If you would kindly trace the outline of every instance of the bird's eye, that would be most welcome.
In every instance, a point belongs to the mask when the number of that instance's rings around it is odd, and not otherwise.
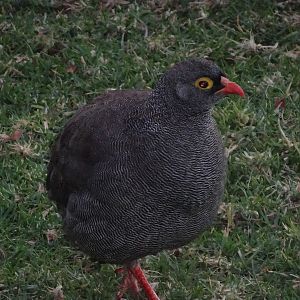
[[[196,80],[194,84],[195,86],[196,87],[203,90],[208,90],[212,88],[213,86],[213,82],[210,78],[206,77],[201,77]]]

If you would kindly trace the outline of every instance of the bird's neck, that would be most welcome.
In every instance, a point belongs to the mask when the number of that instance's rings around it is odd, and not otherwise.
[[[212,109],[203,111],[196,111],[192,108],[188,107],[179,101],[173,100],[179,97],[173,91],[169,91],[165,89],[162,92],[160,89],[156,88],[150,95],[146,104],[148,107],[149,111],[154,112],[154,115],[159,115],[164,117],[163,119],[169,121],[173,123],[182,122],[194,122],[199,124],[200,121],[205,123],[212,120]]]

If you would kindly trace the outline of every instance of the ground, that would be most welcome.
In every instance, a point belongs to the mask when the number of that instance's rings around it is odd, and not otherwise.
[[[63,237],[61,222],[52,203],[47,199],[44,184],[50,144],[61,127],[75,110],[106,89],[151,88],[159,77],[171,64],[190,57],[210,57],[225,71],[229,78],[239,83],[247,93],[244,99],[232,96],[215,108],[214,115],[220,127],[229,156],[229,169],[224,200],[214,227],[184,248],[144,258],[142,264],[161,299],[173,300],[192,299],[300,299],[300,293],[300,138],[299,5],[296,1],[126,1],[75,1],[3,0],[0,5],[0,179],[0,299],[112,299],[120,279],[113,271],[116,266],[99,264],[72,247]]]

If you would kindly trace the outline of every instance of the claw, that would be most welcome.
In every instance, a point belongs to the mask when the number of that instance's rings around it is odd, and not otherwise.
[[[123,279],[118,292],[116,296],[116,300],[122,300],[124,295],[129,289],[132,293],[137,299],[140,295],[140,289],[139,284],[144,291],[146,295],[148,300],[159,300],[157,295],[149,283],[145,275],[138,262],[134,261],[126,266],[121,268],[116,269],[115,272],[119,274],[123,272]]]
[[[125,268],[118,268],[118,269],[114,271],[117,273],[121,273],[125,274],[123,276],[122,282],[119,288],[119,290],[116,296],[116,300],[122,300],[124,295],[127,291],[130,291],[133,295],[134,297],[138,298],[138,297],[140,293],[140,289],[138,285],[138,283],[136,279],[130,271]]]

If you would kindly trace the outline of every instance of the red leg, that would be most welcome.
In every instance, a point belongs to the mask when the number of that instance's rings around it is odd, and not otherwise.
[[[116,296],[116,300],[121,300],[126,292],[129,290],[131,291],[134,297],[138,297],[138,296],[140,292],[140,288],[139,288],[137,280],[131,272],[130,273],[126,267],[122,268],[119,268],[114,272],[119,273],[123,273],[123,277],[122,282],[119,288],[119,290]]]
[[[123,296],[126,292],[128,288],[128,277],[126,276],[124,276],[123,279],[116,296],[116,300],[120,300],[124,297]]]
[[[137,263],[132,266],[128,268],[128,271],[132,273],[139,283],[144,290],[148,300],[159,300],[158,296],[157,295],[149,283],[144,273],[139,264],[140,263]]]
[[[145,275],[138,262],[139,261],[133,261],[125,266],[124,268],[120,268],[115,271],[118,273],[123,273],[123,279],[116,297],[116,300],[121,300],[124,295],[128,290],[132,291],[134,296],[137,297],[140,295],[140,289],[138,283],[144,290],[148,300],[160,300],[155,292],[149,283]]]

